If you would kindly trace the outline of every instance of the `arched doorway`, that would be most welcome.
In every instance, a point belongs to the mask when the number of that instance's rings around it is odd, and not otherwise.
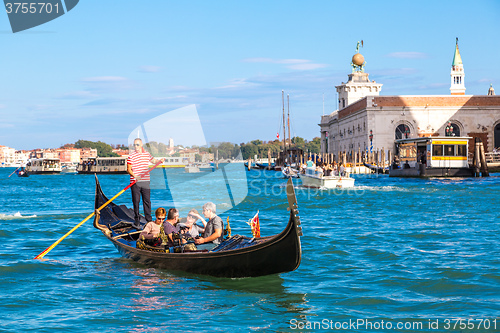
[[[498,150],[500,147],[500,123],[496,125],[494,131],[494,148],[496,148]]]
[[[409,138],[410,136],[410,129],[408,125],[404,124],[401,124],[397,126],[395,132],[395,138],[396,140]]]
[[[445,129],[445,136],[450,136],[459,137],[460,135],[460,128],[457,124],[450,122],[449,121]]]

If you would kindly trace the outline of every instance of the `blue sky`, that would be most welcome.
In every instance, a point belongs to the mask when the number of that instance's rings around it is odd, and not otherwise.
[[[365,40],[362,50],[371,79],[383,84],[381,95],[449,95],[451,65],[457,36],[465,71],[466,94],[486,94],[491,82],[500,94],[500,67],[497,60],[499,54],[500,0],[473,1],[246,1],[82,0],[73,10],[55,20],[29,30],[13,34],[6,13],[0,15],[0,37],[2,48],[0,67],[0,143],[17,149],[54,148],[81,139],[126,145],[130,132],[142,123],[171,110],[195,103],[208,141],[247,142],[254,139],[273,140],[279,128],[281,115],[281,90],[290,95],[290,109],[292,116],[292,134],[309,139],[319,135],[319,123],[323,110],[323,94],[325,114],[336,110],[335,86],[346,80],[357,40]]]

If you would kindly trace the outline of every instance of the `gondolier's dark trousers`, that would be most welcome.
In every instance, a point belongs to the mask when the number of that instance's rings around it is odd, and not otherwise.
[[[147,222],[152,221],[151,211],[150,190],[150,181],[142,181],[134,184],[131,188],[135,222],[137,225],[140,221],[139,209],[141,196],[142,195],[144,214]]]

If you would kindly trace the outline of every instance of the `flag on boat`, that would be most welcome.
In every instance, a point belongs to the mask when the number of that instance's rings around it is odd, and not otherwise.
[[[248,222],[247,222],[251,227],[252,233],[254,238],[260,238],[260,228],[259,217],[258,215],[259,211],[257,211],[257,212],[253,218]]]
[[[277,139],[279,139],[279,131],[277,134]]]

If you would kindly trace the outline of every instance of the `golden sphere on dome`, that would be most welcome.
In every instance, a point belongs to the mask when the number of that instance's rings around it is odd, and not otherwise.
[[[352,62],[353,64],[358,66],[362,66],[364,62],[364,57],[360,53],[356,53],[352,58]]]

